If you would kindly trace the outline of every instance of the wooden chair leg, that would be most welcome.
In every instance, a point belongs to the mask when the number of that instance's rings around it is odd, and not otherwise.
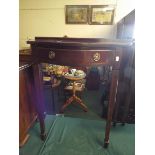
[[[75,95],[75,100],[76,100],[79,105],[80,103],[80,105],[86,113],[88,110],[87,106],[83,103],[81,99],[76,96]]]
[[[73,95],[72,97],[69,98],[66,102],[61,109],[61,111],[59,112],[63,113],[65,108],[71,104],[74,99]]]

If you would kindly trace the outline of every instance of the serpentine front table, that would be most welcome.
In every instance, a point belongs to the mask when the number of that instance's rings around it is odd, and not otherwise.
[[[116,102],[116,99],[119,75],[123,67],[121,63],[123,60],[123,53],[130,53],[132,46],[132,41],[115,40],[111,40],[102,38],[69,38],[47,37],[35,37],[35,40],[32,41],[30,40],[26,42],[31,45],[31,49],[32,53],[31,57],[31,61],[33,61],[33,71],[35,88],[36,104],[36,109],[38,114],[39,122],[40,120],[41,137],[43,140],[46,138],[45,129],[44,118],[45,118],[43,105],[44,105],[43,93],[42,80],[42,74],[40,66],[40,63],[48,63],[75,67],[84,66],[105,65],[109,65],[111,69],[111,79],[108,110],[108,115],[107,117],[105,134],[104,145],[105,149],[109,143],[109,138],[112,119],[114,106]],[[128,60],[132,57],[130,54]]]

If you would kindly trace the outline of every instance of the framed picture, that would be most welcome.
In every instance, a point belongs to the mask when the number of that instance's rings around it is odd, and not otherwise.
[[[65,21],[66,19],[66,24],[88,24],[88,16],[89,6],[87,5],[66,5],[66,12],[65,19],[66,17]]]
[[[111,25],[113,24],[114,14],[114,10],[115,10],[114,6],[104,5],[92,5],[90,9],[90,24],[95,25]]]

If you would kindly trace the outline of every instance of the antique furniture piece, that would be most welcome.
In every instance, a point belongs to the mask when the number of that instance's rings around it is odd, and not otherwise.
[[[117,122],[121,122],[123,126],[126,123],[124,122],[133,123],[135,122],[135,54],[134,43],[130,51],[124,52],[123,55],[122,67],[120,69],[123,71],[121,72],[120,72],[118,89],[116,105],[114,115],[113,121],[113,125],[115,126]],[[118,22],[117,27],[117,38],[120,39],[126,40],[129,39],[134,39],[134,35],[135,15],[135,10],[133,10],[126,16]],[[121,97],[124,96],[123,98]],[[130,60],[129,58],[130,56]]]
[[[42,94],[42,77],[40,67],[40,63],[42,62],[61,65],[72,66],[72,67],[77,66],[82,66],[105,65],[109,65],[111,69],[111,80],[109,100],[108,109],[108,115],[106,123],[106,127],[104,143],[104,147],[107,147],[109,143],[109,138],[112,119],[113,111],[116,100],[118,81],[121,70],[123,70],[123,65],[120,71],[120,67],[123,59],[123,53],[129,52],[132,47],[132,41],[110,40],[105,39],[101,38],[67,38],[45,37],[36,37],[34,41],[27,41],[27,43],[31,45],[32,55],[32,59],[34,63],[33,68],[34,79],[35,87],[35,94],[37,102],[36,106],[38,117],[40,121],[41,133],[41,138],[45,140],[46,134],[45,135],[44,114],[44,107],[43,109],[44,102]],[[127,58],[130,59],[130,57]]]
[[[63,112],[65,108],[71,104],[74,100],[79,104],[80,104],[80,105],[86,113],[88,108],[87,107],[83,102],[77,95],[76,97],[76,91],[82,91],[82,88],[78,87],[79,86],[75,84],[79,84],[75,82],[81,80],[86,77],[84,76],[80,77],[72,76],[63,76],[67,79],[73,81],[72,92],[73,90],[73,95],[68,99],[67,100],[61,109],[61,112]]]
[[[32,125],[35,120],[36,120],[37,116],[37,115],[34,104],[35,100],[33,93],[34,93],[34,87],[32,71],[32,64],[22,63],[20,63],[19,74],[19,143],[21,148],[25,143],[27,140],[29,136],[27,132],[28,132],[28,130]]]

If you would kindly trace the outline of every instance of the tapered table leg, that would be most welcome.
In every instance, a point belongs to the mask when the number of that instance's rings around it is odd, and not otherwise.
[[[40,126],[41,134],[40,132],[40,137],[44,142],[46,138],[45,127],[44,118],[39,118]]]
[[[108,115],[106,123],[105,139],[104,140],[104,147],[107,148],[109,143],[110,130],[111,126],[113,111],[116,98],[117,89],[118,83],[118,77],[119,71],[117,70],[113,70],[112,73],[112,77],[110,89],[109,103],[108,106]]]
[[[41,130],[40,136],[42,140],[45,140],[46,139],[45,126],[44,120],[45,116],[44,111],[45,113],[45,106],[43,96],[43,89],[42,76],[42,72],[40,68],[40,65],[38,64],[34,64],[33,67],[34,84],[35,88],[34,92],[36,93],[34,93],[36,100],[35,105],[38,116],[39,121],[40,125],[40,132]]]

